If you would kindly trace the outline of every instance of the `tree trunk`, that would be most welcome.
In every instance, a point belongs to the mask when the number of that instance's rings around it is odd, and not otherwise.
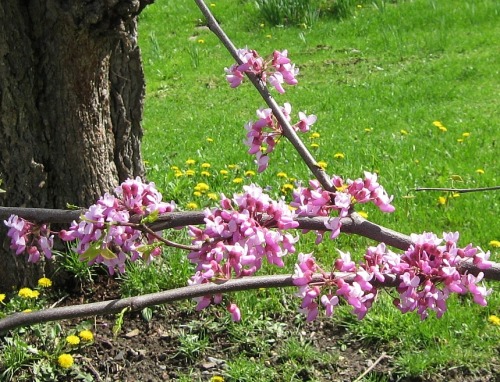
[[[1,186],[6,192],[0,195],[0,206],[63,208],[68,204],[88,206],[104,193],[112,191],[125,178],[145,175],[140,150],[142,131],[140,123],[142,117],[144,90],[144,80],[139,49],[137,45],[137,16],[150,0],[77,0],[68,2],[63,0],[0,1],[0,178],[3,182]],[[5,240],[0,255],[3,264],[0,268],[0,290],[32,284],[41,275],[52,272],[50,264],[26,265],[26,258],[14,258]],[[2,241],[6,232],[3,226],[0,231]]]

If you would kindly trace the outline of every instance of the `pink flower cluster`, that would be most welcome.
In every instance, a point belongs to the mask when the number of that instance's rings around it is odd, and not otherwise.
[[[238,87],[242,82],[244,78],[244,73],[251,73],[257,76],[264,82],[269,82],[279,93],[284,93],[285,91],[282,85],[286,83],[290,85],[297,85],[296,75],[299,71],[287,56],[287,49],[281,52],[277,51],[273,51],[273,57],[266,61],[255,51],[246,48],[240,49],[237,52],[242,64],[234,64],[230,67],[225,69],[226,77],[232,88]]]
[[[120,273],[124,271],[126,259],[134,261],[141,257],[147,261],[160,254],[160,248],[154,235],[144,233],[138,229],[136,225],[130,223],[130,218],[135,215],[143,218],[156,214],[170,212],[175,209],[175,204],[162,202],[162,196],[156,189],[154,183],[144,184],[139,177],[135,179],[128,179],[115,189],[116,196],[107,193],[102,197],[82,215],[79,222],[73,221],[68,231],[62,230],[59,234],[64,241],[72,241],[77,240],[76,251],[83,261],[87,261],[90,265],[96,263],[101,263],[108,267],[109,273],[113,274],[116,268]]]
[[[299,239],[281,231],[297,227],[298,223],[294,219],[294,215],[289,209],[283,200],[273,201],[260,187],[253,185],[244,186],[244,194],[235,194],[232,200],[222,195],[220,203],[222,207],[209,210],[205,210],[205,228],[201,229],[194,226],[189,226],[189,234],[193,237],[192,244],[200,248],[187,254],[190,261],[196,264],[195,274],[189,282],[191,285],[254,275],[261,268],[264,257],[270,263],[280,267],[284,265],[282,257],[289,253],[295,252],[294,244]],[[203,309],[211,303],[219,303],[223,300],[221,295],[212,297],[208,296],[197,298],[197,309]],[[231,309],[232,313],[238,312],[233,304]],[[269,229],[274,225],[278,229]]]
[[[50,232],[50,230],[46,224],[39,224],[32,223],[16,215],[12,215],[3,223],[9,228],[8,235],[11,240],[10,248],[14,250],[17,256],[18,255],[25,253],[29,254],[28,261],[34,263],[39,262],[42,253],[48,259],[52,258],[53,236]]]
[[[259,118],[256,122],[250,121],[244,126],[247,131],[246,140],[244,141],[245,145],[249,147],[248,153],[256,156],[258,168],[258,172],[262,172],[267,168],[269,161],[269,154],[274,150],[276,143],[283,133],[283,129],[274,116],[270,108],[256,110],[257,116]],[[306,132],[310,130],[310,126],[316,122],[317,117],[314,115],[307,115],[303,112],[299,112],[299,121],[292,126],[296,131]],[[289,103],[285,103],[282,109],[285,118],[290,122],[291,106]]]
[[[338,212],[338,216],[332,218],[325,222],[325,226],[331,231],[331,239],[335,238],[339,235],[341,227],[341,218],[347,216],[352,207],[356,203],[364,203],[373,202],[382,212],[393,212],[395,208],[391,203],[393,198],[388,196],[387,191],[377,182],[377,174],[364,171],[364,179],[359,178],[355,180],[348,179],[346,182],[341,178],[335,175],[331,178],[336,191],[332,193],[323,189],[317,180],[310,180],[308,188],[300,187],[294,190],[292,206],[297,208],[296,213],[300,216],[329,216],[332,210]],[[321,241],[323,232],[318,232],[317,244]]]
[[[481,305],[486,305],[486,297],[492,292],[480,284],[483,277],[482,271],[477,276],[460,272],[460,264],[465,261],[471,261],[481,269],[490,268],[489,252],[485,253],[478,248],[469,245],[464,248],[457,248],[458,233],[444,233],[442,239],[431,233],[425,233],[421,235],[412,234],[413,245],[401,256],[392,252],[382,243],[375,247],[368,248],[363,261],[357,265],[351,259],[349,253],[340,253],[340,258],[335,262],[334,269],[345,273],[339,274],[332,273],[328,274],[322,271],[311,254],[299,254],[298,262],[295,266],[294,284],[299,286],[298,296],[302,298],[301,311],[307,315],[307,320],[311,321],[317,317],[321,305],[325,308],[326,316],[331,316],[335,307],[339,304],[341,297],[353,308],[353,312],[361,320],[371,306],[378,292],[373,282],[382,284],[388,275],[396,276],[399,281],[398,291],[399,295],[394,301],[395,306],[403,312],[417,311],[422,320],[428,317],[429,311],[435,311],[437,317],[441,317],[446,310],[446,301],[451,293],[465,294],[470,292],[475,302]],[[320,279],[310,285],[315,273],[319,273]],[[354,276],[347,282],[347,275]]]
[[[359,178],[355,180],[348,179],[346,182],[338,176],[334,175],[331,179],[336,191],[332,193],[327,191],[321,187],[320,183],[316,180],[309,181],[309,187],[299,187],[294,190],[291,206],[297,208],[296,213],[300,216],[329,216],[332,210],[338,212],[338,216],[332,218],[325,222],[325,226],[331,231],[330,239],[335,239],[339,234],[342,226],[341,219],[347,215],[355,203],[364,203],[373,202],[382,212],[393,212],[395,207],[391,204],[393,197],[388,195],[384,188],[378,183],[376,174],[365,171],[365,175],[364,179]],[[317,238],[316,243],[321,242],[324,232],[317,232]]]

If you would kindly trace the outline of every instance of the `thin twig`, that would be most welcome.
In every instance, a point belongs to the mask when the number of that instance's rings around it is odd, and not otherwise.
[[[500,190],[500,186],[495,186],[491,187],[471,188],[464,189],[454,188],[429,188],[425,187],[421,188],[416,188],[412,190],[416,191],[435,191],[448,192],[463,193],[476,192],[489,191],[496,190]]]
[[[380,363],[381,360],[385,358],[389,358],[385,352],[381,352],[383,353],[378,357],[378,359],[371,364],[355,381],[354,379],[354,382],[358,382],[361,381],[362,378],[372,370],[373,370],[378,363]]]

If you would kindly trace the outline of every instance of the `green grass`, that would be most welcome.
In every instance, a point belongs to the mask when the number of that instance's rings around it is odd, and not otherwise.
[[[470,193],[455,197],[442,193],[413,191],[415,187],[486,187],[500,184],[498,91],[499,79],[500,3],[494,0],[406,1],[360,1],[349,18],[322,17],[309,28],[272,26],[265,21],[251,1],[214,1],[212,10],[237,47],[250,46],[264,55],[276,50],[288,49],[290,58],[300,67],[299,86],[287,88],[287,93],[275,96],[279,103],[291,102],[294,114],[301,110],[319,116],[313,131],[321,134],[319,139],[303,138],[308,146],[314,141],[319,147],[311,150],[316,158],[328,162],[327,171],[353,179],[362,176],[363,170],[379,172],[381,183],[395,198],[396,213],[384,214],[366,206],[369,219],[404,233],[460,231],[463,246],[470,242],[492,251],[492,260],[500,261],[499,250],[489,246],[490,240],[500,240],[500,200],[498,192]],[[167,200],[173,199],[184,209],[193,201],[200,208],[214,204],[206,193],[200,197],[193,195],[195,185],[202,181],[210,186],[209,192],[232,194],[251,181],[270,188],[274,196],[282,195],[282,184],[306,181],[312,177],[291,147],[283,139],[271,156],[270,167],[264,174],[248,175],[245,171],[257,169],[242,143],[245,133],[243,126],[264,103],[249,83],[231,90],[225,80],[223,68],[232,65],[232,59],[215,37],[207,30],[194,2],[163,1],[147,7],[140,17],[139,30],[147,83],[144,150],[149,179],[155,181]],[[334,320],[368,343],[384,344],[392,353],[399,375],[427,375],[444,368],[466,366],[474,370],[485,366],[497,356],[500,331],[486,322],[489,314],[500,314],[500,296],[494,291],[486,308],[475,307],[466,299],[453,299],[443,320],[431,318],[421,324],[416,315],[402,315],[392,307],[388,298],[381,298],[365,320],[358,322],[342,310]],[[293,312],[297,308],[289,290],[238,293],[234,298],[251,321],[260,317]],[[336,258],[335,248],[353,251],[359,257],[369,240],[350,236],[314,247],[307,235],[299,250],[312,251],[326,265]],[[230,373],[237,374],[239,366],[250,363],[256,376],[270,370],[241,355],[231,361]],[[195,175],[176,177],[175,172],[193,169]],[[444,133],[432,124],[438,120],[448,129]],[[189,267],[182,265],[182,277],[189,276]],[[448,198],[445,206],[438,203],[440,195]],[[344,159],[335,159],[335,153],[344,153]],[[277,177],[278,172],[286,172],[287,178]],[[242,330],[251,329],[244,319]],[[194,159],[196,164],[186,165],[187,159]]]

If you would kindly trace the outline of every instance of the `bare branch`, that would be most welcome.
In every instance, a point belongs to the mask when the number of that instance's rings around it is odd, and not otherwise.
[[[471,188],[464,189],[456,188],[415,188],[414,191],[437,191],[446,192],[463,193],[476,192],[489,191],[496,190],[500,190],[500,186],[493,186],[493,187]]]

